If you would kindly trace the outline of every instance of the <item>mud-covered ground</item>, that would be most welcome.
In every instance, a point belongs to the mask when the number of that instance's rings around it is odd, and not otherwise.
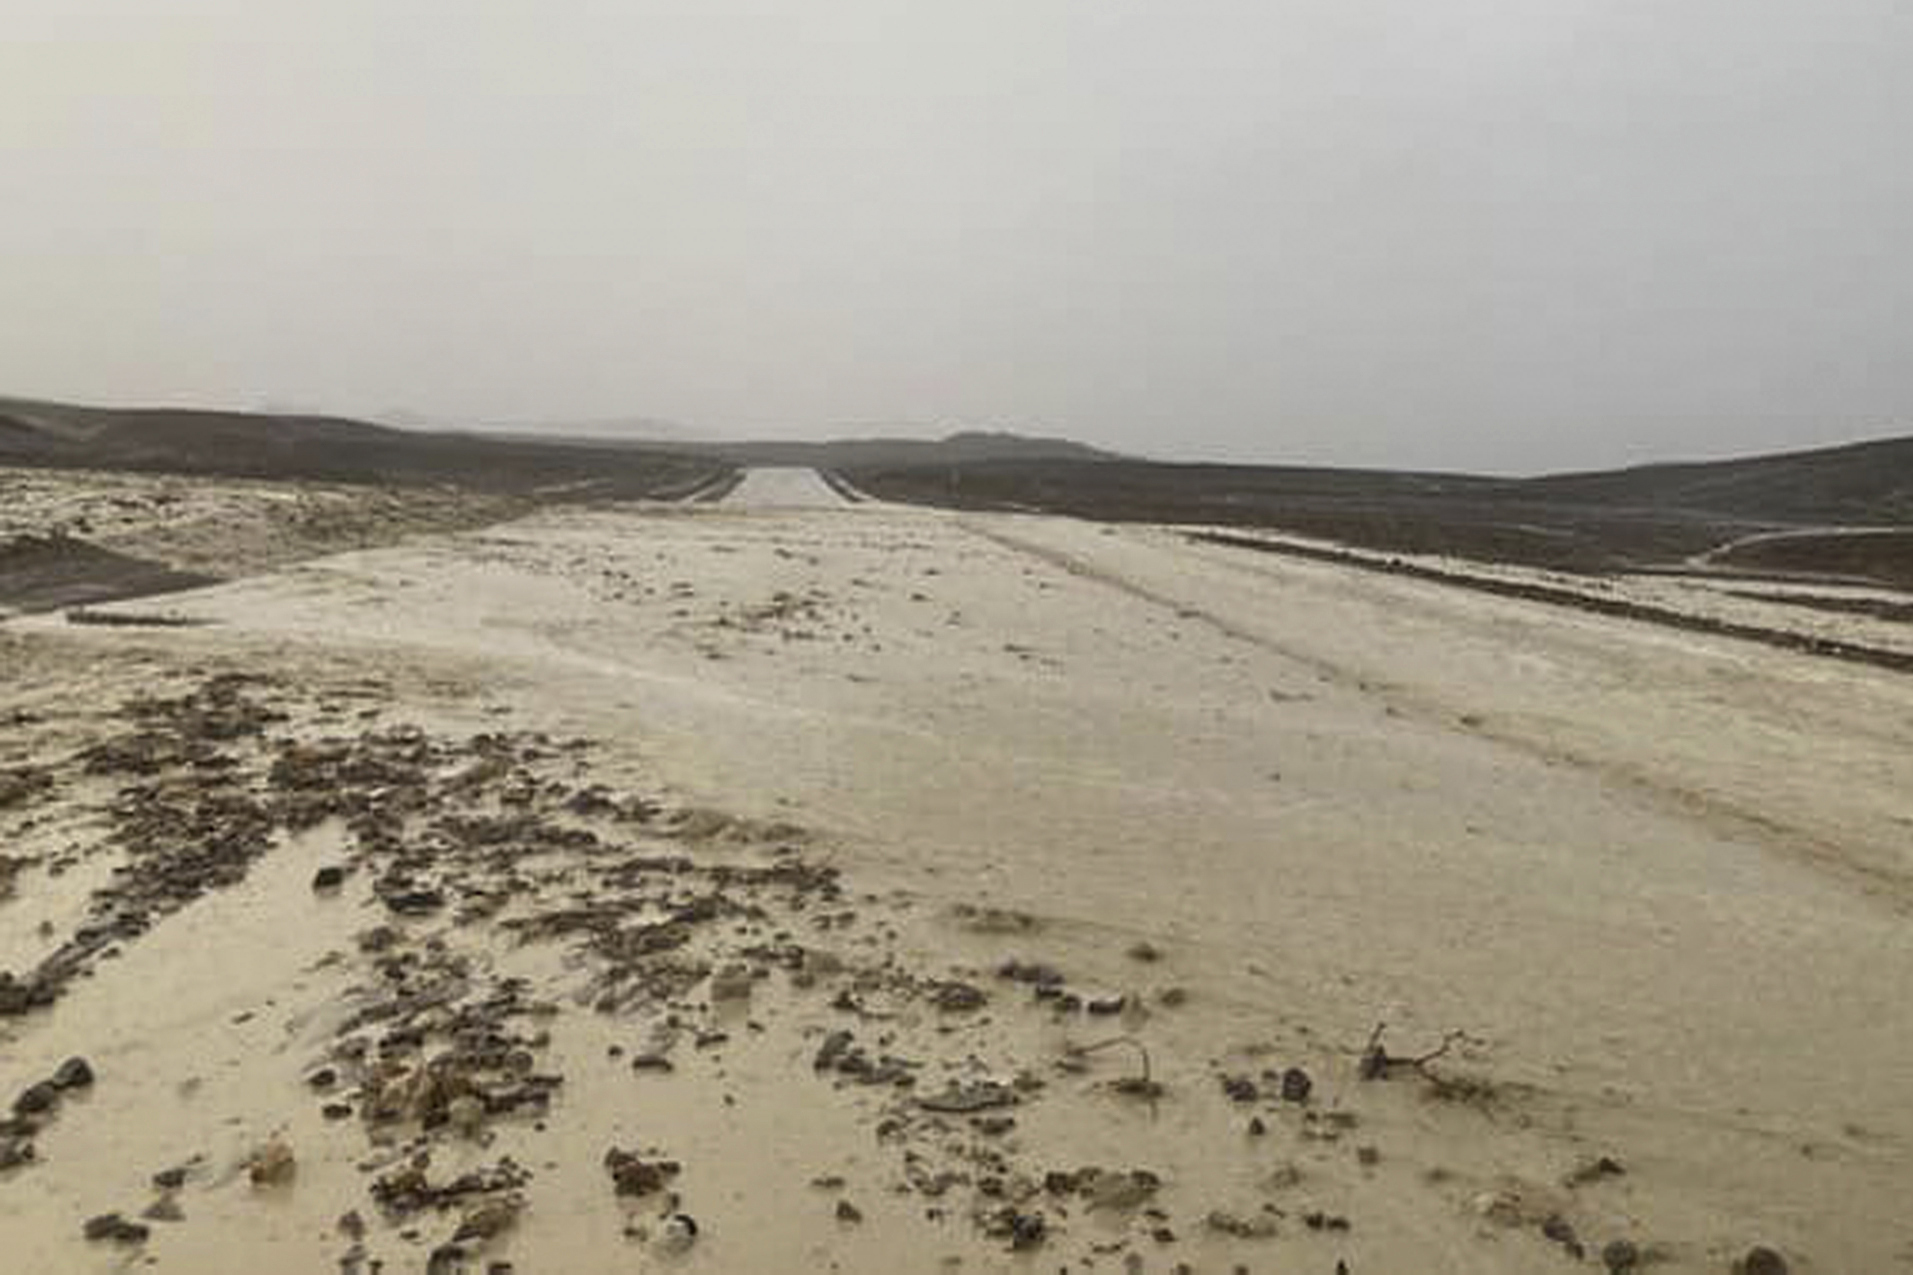
[[[0,467],[0,617],[11,611],[44,611],[124,598],[152,596],[268,569],[327,553],[387,544],[419,534],[483,526],[526,513],[542,502],[538,494],[489,492],[448,485],[397,487]]]
[[[543,511],[515,523],[303,562],[163,600],[180,627],[71,625],[52,615],[0,624],[0,1099],[0,1226],[23,1269],[698,1270],[1526,1271],[1584,1269],[1875,1271],[1913,1263],[1903,1204],[1913,1165],[1901,998],[1912,967],[1912,687],[1885,670],[1339,566],[1194,543],[1182,532],[857,505],[807,475],[753,474],[720,506]]]

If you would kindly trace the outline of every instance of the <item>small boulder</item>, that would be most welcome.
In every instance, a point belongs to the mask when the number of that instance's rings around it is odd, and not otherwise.
[[[1601,1251],[1601,1260],[1604,1267],[1612,1275],[1617,1275],[1637,1269],[1641,1259],[1640,1250],[1631,1240],[1617,1239],[1606,1244]]]
[[[679,1163],[668,1160],[646,1160],[635,1153],[612,1147],[605,1155],[604,1164],[614,1183],[615,1194],[622,1196],[645,1196],[664,1190],[668,1184],[680,1171]]]
[[[1542,1223],[1540,1228],[1543,1236],[1553,1242],[1562,1246],[1568,1255],[1579,1261],[1585,1256],[1585,1250],[1572,1224],[1558,1214],[1551,1214]]]
[[[50,1080],[53,1088],[64,1091],[89,1087],[95,1082],[95,1074],[87,1060],[82,1057],[76,1056],[68,1059],[59,1066]]]
[[[58,1101],[58,1089],[50,1082],[39,1082],[22,1091],[16,1098],[13,1105],[13,1110],[16,1115],[33,1115],[51,1110]]]
[[[130,1245],[144,1242],[150,1236],[150,1227],[128,1220],[116,1212],[94,1216],[84,1224],[83,1235],[87,1240],[96,1242],[105,1241]]]
[[[952,981],[938,984],[930,993],[929,1000],[937,1009],[952,1013],[972,1012],[981,1009],[987,1002],[987,996],[982,990],[970,984],[958,981]]]
[[[169,1192],[163,1195],[141,1213],[141,1217],[147,1220],[174,1223],[184,1221],[185,1214],[178,1202],[176,1196]]]
[[[523,1200],[516,1196],[508,1196],[481,1204],[466,1214],[453,1236],[453,1243],[488,1241],[515,1227],[524,1206]]]
[[[296,1160],[290,1146],[281,1139],[274,1138],[256,1150],[248,1161],[248,1174],[251,1182],[256,1186],[278,1186],[289,1182],[296,1172]]]
[[[1238,1103],[1252,1103],[1258,1101],[1261,1095],[1258,1087],[1251,1078],[1241,1075],[1225,1075],[1220,1078],[1220,1084],[1225,1095],[1232,1101]]]
[[[677,1213],[668,1218],[660,1229],[656,1244],[658,1250],[668,1255],[680,1255],[688,1251],[696,1242],[699,1232],[699,1225],[689,1214]]]

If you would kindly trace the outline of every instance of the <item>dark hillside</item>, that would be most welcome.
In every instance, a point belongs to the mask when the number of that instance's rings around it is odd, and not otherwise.
[[[1560,475],[1528,480],[1521,485],[1530,493],[1552,499],[1699,510],[1777,521],[1837,524],[1913,522],[1913,436],[1727,461],[1658,465],[1603,472]]]
[[[1395,553],[1433,553],[1583,572],[1691,570],[1699,557],[1750,535],[1792,529],[1913,524],[1913,438],[1765,457],[1524,479],[1370,470],[1163,464],[1135,461],[997,460],[966,464],[848,467],[844,477],[873,496],[960,508],[1045,511],[1099,519],[1272,528]],[[1875,538],[1862,545],[1833,536],[1762,543],[1758,552],[1722,554],[1704,569],[1902,584],[1913,577],[1913,538]]]
[[[568,486],[608,496],[637,496],[698,485],[729,469],[729,462],[713,457],[691,457],[667,450],[579,446],[402,430],[349,419],[182,409],[104,409],[0,399],[0,462],[49,467],[84,467],[236,477],[395,484],[452,483],[502,491]]]

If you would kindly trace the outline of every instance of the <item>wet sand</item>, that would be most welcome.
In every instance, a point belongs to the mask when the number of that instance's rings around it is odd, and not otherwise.
[[[809,473],[754,473],[719,507],[570,511],[301,564],[166,599],[189,629],[71,628],[48,616],[1,625],[0,774],[0,832],[19,865],[0,913],[0,965],[23,977],[106,919],[145,918],[85,954],[50,1006],[0,1019],[0,1074],[12,1095],[82,1055],[96,1076],[31,1119],[32,1160],[0,1173],[0,1224],[31,1269],[253,1270],[260,1266],[481,1270],[1083,1269],[1535,1271],[1635,1249],[1662,1270],[1721,1271],[1759,1242],[1806,1271],[1895,1270],[1913,1255],[1901,1204],[1913,1174],[1913,1093],[1900,1000],[1913,964],[1913,685],[1901,674],[1318,563],[1248,554],[1156,528],[843,506]],[[164,1196],[180,1209],[136,1244],[82,1238],[88,1218],[138,1214]],[[196,864],[167,829],[229,831],[227,857]]]

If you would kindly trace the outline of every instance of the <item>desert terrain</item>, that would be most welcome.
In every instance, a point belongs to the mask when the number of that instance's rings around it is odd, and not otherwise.
[[[567,499],[564,492],[273,484],[242,475],[110,475],[37,465],[7,473],[4,538],[72,538],[175,577],[120,601],[49,587],[41,560],[0,619],[0,972],[0,1233],[18,1270],[685,1271],[1885,1271],[1913,1269],[1913,1032],[1903,1011],[1913,960],[1913,683],[1888,660],[1836,658],[1806,640],[1906,654],[1905,595],[1878,581],[1571,571],[1192,516],[1103,522],[968,500],[896,504],[897,486],[793,468],[753,468],[735,486],[682,464],[651,492],[722,500]],[[1466,586],[1436,572],[1594,595],[1804,639],[1772,641]]]

